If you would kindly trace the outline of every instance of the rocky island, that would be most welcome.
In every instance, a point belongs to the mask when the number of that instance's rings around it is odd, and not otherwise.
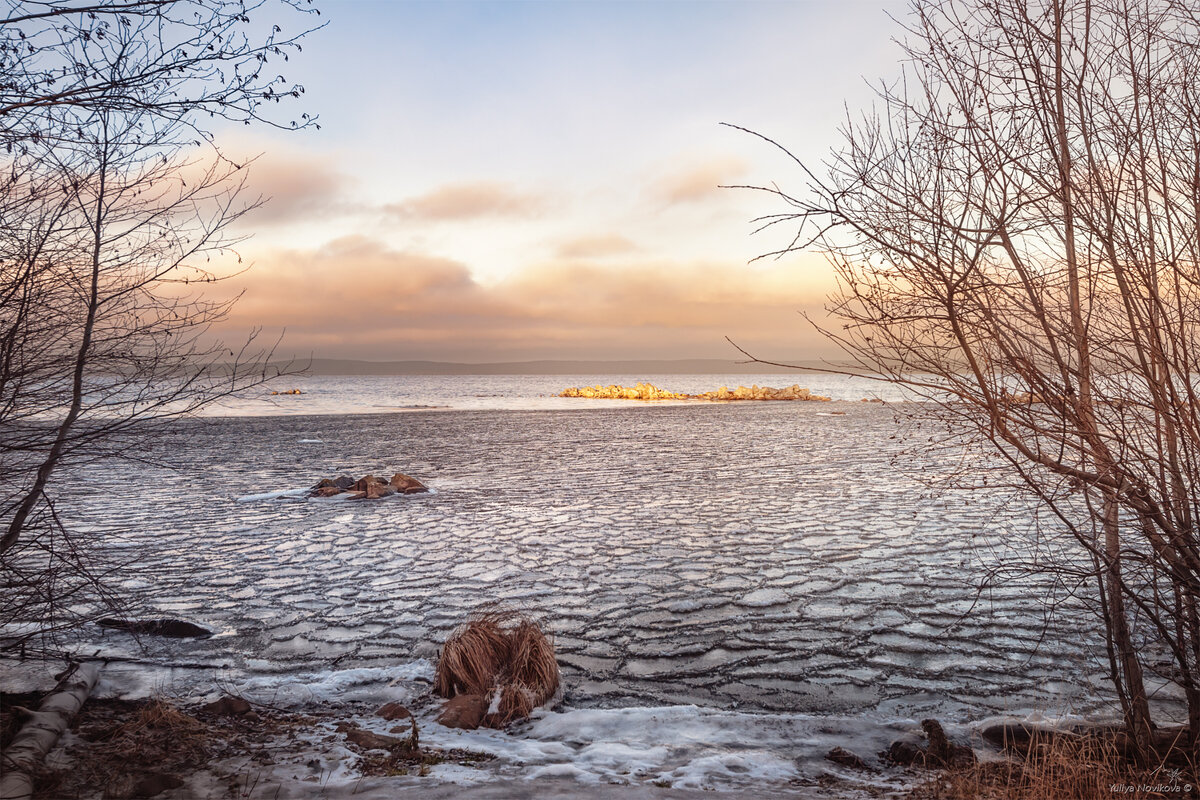
[[[389,481],[371,474],[357,480],[345,475],[333,479],[325,478],[318,482],[309,492],[309,497],[331,497],[343,494],[348,495],[350,499],[377,499],[397,494],[412,494],[429,492],[428,488],[419,480],[403,473],[395,473]]]
[[[795,384],[789,387],[777,388],[754,385],[750,387],[740,386],[733,390],[723,386],[716,390],[697,394],[678,393],[658,388],[652,384],[639,382],[633,387],[616,386],[572,387],[563,390],[558,396],[600,399],[659,400],[750,401],[830,401],[831,398],[814,394],[808,389]]]

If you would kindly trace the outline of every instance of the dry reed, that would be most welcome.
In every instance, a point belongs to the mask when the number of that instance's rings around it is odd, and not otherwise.
[[[916,800],[1063,800],[1111,800],[1116,797],[1138,800],[1168,797],[1196,797],[1195,767],[1179,767],[1163,762],[1155,766],[1139,767],[1129,760],[1112,732],[1094,731],[1085,734],[1035,733],[1023,753],[1010,758],[945,769],[934,778],[914,788],[910,796]]]
[[[535,708],[551,699],[559,689],[560,677],[552,643],[536,622],[516,611],[491,611],[474,616],[452,633],[443,647],[436,670],[434,692],[448,698],[460,694],[476,694],[488,699],[491,708],[484,722],[487,726],[499,728],[529,715]]]

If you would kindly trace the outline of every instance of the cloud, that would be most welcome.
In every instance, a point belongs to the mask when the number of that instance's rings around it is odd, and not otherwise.
[[[241,197],[242,201],[251,202],[261,197],[265,202],[247,214],[241,225],[253,228],[300,223],[310,224],[315,220],[325,220],[334,215],[350,214],[363,209],[362,205],[349,199],[356,182],[344,172],[336,155],[275,144],[255,138],[241,138],[226,135],[222,141],[222,150],[227,158],[246,166],[246,183]]]
[[[729,157],[711,159],[668,175],[661,179],[656,188],[657,195],[668,204],[693,203],[710,199],[721,191],[719,186],[733,183],[747,171],[747,164],[740,159]]]
[[[624,358],[733,357],[726,335],[769,356],[808,357],[825,342],[796,312],[804,310],[820,313],[827,285],[793,263],[763,269],[708,263],[631,261],[609,268],[574,263],[549,263],[526,268],[495,285],[475,281],[467,265],[452,260],[392,249],[373,239],[355,236],[335,240],[312,251],[280,251],[259,258],[257,267],[238,280],[245,293],[220,331],[232,340],[254,326],[287,330],[282,349],[289,353],[374,360],[429,359],[463,361],[499,361],[544,358]]]
[[[256,225],[270,225],[297,222],[310,222],[315,219],[326,218],[332,213],[342,213],[352,209],[344,202],[342,192],[347,183],[346,177],[328,166],[314,161],[286,162],[276,160],[251,164],[246,196],[262,195],[266,202],[248,215],[248,220]]]
[[[637,246],[631,241],[623,236],[612,234],[605,235],[583,236],[567,240],[561,243],[557,249],[558,258],[569,260],[582,259],[603,258],[616,255],[622,255],[638,250]]]
[[[385,206],[385,211],[396,216],[436,221],[452,221],[476,219],[483,217],[531,217],[540,214],[544,207],[542,199],[535,196],[521,193],[504,184],[492,182],[450,183],[423,195]]]

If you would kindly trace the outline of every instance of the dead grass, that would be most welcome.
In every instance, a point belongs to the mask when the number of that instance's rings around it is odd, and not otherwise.
[[[73,736],[65,743],[64,751],[35,774],[35,800],[79,800],[83,798],[111,800],[156,796],[159,792],[177,790],[199,771],[209,770],[228,786],[229,797],[258,797],[255,788],[263,772],[284,764],[313,784],[314,795],[324,773],[313,772],[314,755],[344,757],[343,745],[357,754],[354,765],[364,776],[425,775],[434,765],[451,762],[474,767],[493,758],[486,754],[464,750],[421,747],[415,718],[406,719],[407,737],[377,735],[344,718],[345,708],[325,707],[300,713],[255,703],[250,711],[226,713],[211,706],[181,707],[168,698],[131,701],[90,698],[72,724]],[[348,735],[354,731],[365,738]]]
[[[66,774],[44,775],[39,787],[41,796],[68,797],[81,795],[86,788],[103,788],[107,797],[118,797],[136,793],[139,780],[164,772],[175,772],[202,765],[209,760],[214,739],[207,725],[178,709],[165,699],[157,698],[139,702],[107,701],[104,714],[96,714],[98,704],[94,701],[84,705],[92,714],[79,725],[77,731],[83,742],[73,748],[81,755],[86,750],[86,758],[79,758],[74,769]]]
[[[495,692],[499,692],[497,711],[488,715],[484,724],[498,728],[525,717],[554,696],[560,686],[560,675],[552,643],[537,623],[520,612],[503,610],[475,615],[453,632],[444,645],[436,668],[434,692],[448,698],[461,694],[477,694],[493,700]]]
[[[1135,800],[1170,797],[1197,797],[1195,767],[1162,763],[1152,768],[1138,767],[1126,758],[1117,736],[1110,731],[1094,731],[1083,734],[1058,732],[1048,735],[1035,734],[1028,747],[1006,759],[945,769],[931,780],[914,788],[910,795],[913,800],[1063,800],[1112,800],[1117,797]]]
[[[454,631],[443,646],[435,673],[434,692],[447,698],[462,694],[486,694],[494,685],[508,660],[510,648],[508,635],[502,626],[507,620],[501,613],[490,613],[475,617]]]

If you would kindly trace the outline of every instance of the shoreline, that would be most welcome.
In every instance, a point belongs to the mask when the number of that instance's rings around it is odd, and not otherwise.
[[[202,420],[278,418],[285,419],[328,417],[337,418],[456,413],[532,413],[581,412],[645,408],[690,408],[783,406],[788,407],[811,407],[810,413],[826,416],[833,410],[841,410],[845,407],[858,407],[889,408],[899,405],[914,405],[922,401],[847,400],[835,399],[821,402],[801,401],[726,400],[693,398],[677,400],[633,400],[574,397],[564,398],[548,395],[543,399],[570,401],[562,406],[545,407],[536,405],[475,407],[448,406],[377,408],[359,407],[349,411],[272,412],[256,413],[202,413],[177,419],[185,421]]]
[[[418,724],[425,755],[393,766],[379,762],[387,754],[360,744],[354,731],[385,735],[408,728],[384,721],[373,713],[382,697],[335,702],[278,703],[250,695],[246,710],[219,710],[205,695],[184,700],[157,693],[135,700],[93,695],[48,759],[44,784],[70,779],[73,772],[115,780],[123,770],[135,779],[166,774],[173,789],[162,797],[220,797],[233,783],[256,787],[254,797],[302,797],[318,784],[326,797],[394,797],[396,792],[419,787],[423,798],[579,797],[584,798],[689,798],[705,796],[735,799],[764,796],[848,798],[905,790],[928,773],[886,764],[869,747],[888,741],[913,739],[913,721],[842,720],[842,733],[827,732],[792,756],[796,762],[773,760],[757,751],[753,738],[741,746],[725,741],[734,719],[759,718],[768,728],[790,718],[808,722],[815,733],[840,720],[803,715],[763,714],[680,707],[537,711],[532,719],[506,730],[456,731],[433,723],[437,700],[426,692],[405,698]],[[598,714],[650,718],[681,715],[692,722],[671,736],[670,729],[643,735],[633,749],[617,740],[593,739]],[[823,757],[828,749],[848,745],[868,761],[865,769],[834,763]],[[695,755],[673,767],[671,761],[654,765],[655,751],[691,746]],[[696,744],[694,724],[709,715],[717,718],[708,745]],[[139,751],[140,760],[114,764],[112,748],[122,746]],[[538,725],[576,732],[551,739],[537,733]],[[857,741],[844,723],[860,722]],[[109,743],[115,732],[135,740]],[[66,792],[65,797],[99,796]]]
[[[890,741],[924,747],[916,721],[861,718],[857,740],[835,724],[839,717],[708,711],[718,717],[803,718],[814,724],[819,737],[797,737],[792,770],[743,759],[758,758],[753,739],[731,749],[715,771],[697,765],[716,760],[702,749],[690,768],[664,769],[646,758],[657,750],[695,744],[698,732],[689,727],[685,738],[664,736],[634,747],[588,740],[596,722],[572,721],[565,727],[575,733],[552,740],[536,734],[537,727],[586,712],[578,709],[542,710],[508,730],[458,731],[433,723],[437,700],[426,691],[406,698],[420,730],[421,750],[399,759],[370,740],[408,731],[408,720],[399,726],[376,714],[381,697],[333,702],[277,703],[250,696],[242,708],[233,708],[227,692],[219,704],[199,695],[186,700],[157,692],[136,700],[93,695],[38,772],[39,798],[98,798],[105,787],[143,787],[148,783],[163,800],[222,797],[235,786],[248,798],[303,798],[319,787],[321,797],[383,800],[411,790],[430,800],[500,800],[530,797],[599,800],[691,800],[706,797],[740,800],[771,796],[825,800],[878,797],[915,797],[930,781],[999,774],[990,768],[1011,759],[986,732],[990,725],[1033,726],[1053,737],[1078,735],[1058,731],[1109,731],[1110,723],[1033,715],[993,717],[947,727],[952,741],[968,745],[978,756],[979,769],[965,765],[921,767],[889,762],[869,744]],[[658,716],[705,711],[694,707],[660,707],[644,709],[594,709],[594,713],[651,712]],[[833,750],[865,760],[857,766],[831,757]],[[734,733],[725,722],[713,730]],[[536,753],[560,753],[547,761]]]

